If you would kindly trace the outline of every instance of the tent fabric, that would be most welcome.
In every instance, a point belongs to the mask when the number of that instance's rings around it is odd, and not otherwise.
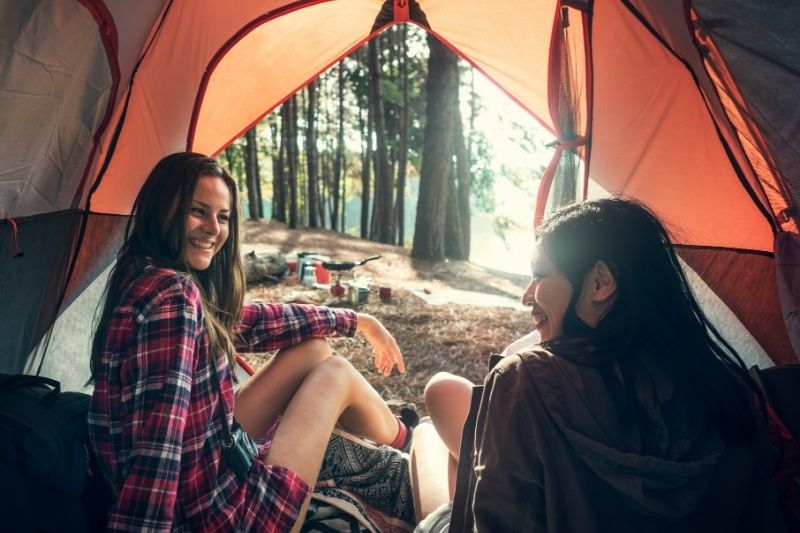
[[[0,133],[0,214],[10,214],[17,217],[72,208],[75,193],[83,177],[94,135],[104,118],[113,83],[113,74],[103,41],[98,33],[96,19],[79,2],[38,0],[25,2],[6,0],[0,4],[0,114],[4,123]],[[51,33],[46,40],[42,38],[43,31]]]
[[[797,112],[797,96],[800,89],[800,35],[795,29],[800,16],[800,4],[791,1],[757,2],[734,0],[723,2],[700,0],[694,3],[702,28],[710,37],[717,48],[731,78],[730,89],[740,93],[740,99],[736,104],[738,111],[745,115],[738,129],[745,139],[754,133],[764,138],[763,150],[767,150],[765,163],[774,180],[768,184],[777,203],[783,202],[784,187],[789,188],[790,205],[795,207],[800,199],[800,118]]]
[[[775,297],[765,298],[760,295],[777,295],[777,283],[775,275],[762,275],[774,269],[774,260],[769,254],[724,250],[701,247],[689,247],[681,246],[678,251],[679,255],[727,305],[754,337],[758,339],[764,350],[777,363],[791,363],[797,360],[789,343],[789,339],[785,329],[775,326],[783,322],[781,310]]]
[[[11,224],[0,225],[0,293],[3,303],[0,309],[0,373],[14,373],[22,371],[26,366],[28,355],[56,318],[58,309],[58,300],[66,281],[71,253],[82,217],[82,211],[72,210],[29,217],[18,221],[18,244],[24,255],[15,258],[12,254]]]
[[[221,0],[29,0],[0,0],[0,111],[5,123],[0,135],[0,215],[15,219],[23,242],[39,239],[22,258],[13,259],[10,223],[0,221],[0,287],[4,298],[16,305],[0,307],[0,371],[16,371],[52,357],[85,361],[86,350],[35,346],[61,309],[77,320],[90,320],[95,306],[86,295],[111,262],[135,194],[153,164],[167,153],[188,149],[214,153],[313,78],[391,23],[406,20],[426,28],[488,77],[557,137],[564,130],[553,107],[564,80],[554,63],[562,7],[569,9],[571,56],[578,106],[577,140],[561,139],[563,149],[578,148],[587,175],[578,195],[622,194],[642,200],[669,224],[686,259],[774,361],[785,362],[797,357],[782,326],[774,252],[776,234],[798,235],[794,218],[800,179],[798,175],[800,62],[793,21],[800,19],[800,7],[784,1],[766,7],[753,0],[705,0],[661,2],[646,0],[508,0],[503,2],[430,0],[238,0],[235,9]],[[796,273],[782,267],[788,311],[797,308]]]
[[[800,237],[797,233],[781,232],[776,236],[775,253],[775,260],[777,267],[777,286],[781,296],[782,316],[790,341],[796,353],[800,353]],[[787,360],[787,363],[795,361]]]

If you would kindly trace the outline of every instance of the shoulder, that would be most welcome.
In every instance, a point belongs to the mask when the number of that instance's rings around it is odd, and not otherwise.
[[[536,346],[525,351],[504,357],[496,364],[487,377],[485,383],[492,395],[529,400],[543,396],[560,396],[560,391],[564,374],[560,359],[550,351],[540,346]]]
[[[199,313],[201,309],[201,296],[198,288],[189,274],[177,270],[149,265],[137,266],[124,290],[120,307],[125,308],[142,321],[156,309],[168,305],[172,307],[181,306]]]
[[[554,361],[554,357],[553,353],[539,346],[538,346],[501,358],[491,371],[492,374],[501,375],[507,375],[537,373],[552,367]]]
[[[493,391],[504,391],[503,394],[528,395],[535,388],[542,373],[549,373],[548,369],[552,355],[545,350],[535,348],[501,358],[488,374],[485,384],[488,388],[493,390],[492,394],[498,394]]]

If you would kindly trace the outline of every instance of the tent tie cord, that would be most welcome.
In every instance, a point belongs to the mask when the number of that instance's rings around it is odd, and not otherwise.
[[[24,254],[19,245],[18,236],[18,228],[15,220],[6,212],[4,220],[8,222],[11,228],[12,254],[13,257],[16,258],[22,257]]]
[[[387,25],[406,22],[414,22],[425,28],[430,29],[425,12],[421,8],[417,0],[384,0],[370,33],[374,33]]]
[[[785,224],[794,219],[797,218],[798,212],[798,208],[791,206],[780,211],[777,216],[778,222],[782,224]]]
[[[573,139],[557,139],[545,145],[548,148],[557,148],[561,150],[575,149],[581,146],[588,144],[588,138],[583,136],[578,136]]]
[[[587,0],[561,0],[561,6],[569,7],[581,11],[586,12],[590,12],[590,2]]]

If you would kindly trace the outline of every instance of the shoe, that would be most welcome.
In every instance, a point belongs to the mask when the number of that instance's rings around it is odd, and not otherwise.
[[[409,453],[413,435],[413,428],[417,426],[420,420],[414,404],[409,402],[405,402],[401,400],[388,400],[387,405],[397,411],[395,415],[399,422],[404,425],[406,429],[405,441],[400,445],[394,447],[399,450],[405,453]]]

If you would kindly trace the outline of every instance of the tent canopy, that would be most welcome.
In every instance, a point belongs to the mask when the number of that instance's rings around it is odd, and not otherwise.
[[[782,260],[796,244],[795,208],[800,180],[800,113],[795,101],[800,91],[800,43],[790,21],[800,20],[800,6],[781,1],[765,6],[753,0],[648,1],[644,0],[508,0],[503,2],[428,0],[237,0],[235,8],[221,0],[27,0],[0,0],[0,117],[0,211],[9,219],[0,226],[0,291],[6,304],[0,311],[0,372],[47,370],[46,359],[86,358],[87,339],[71,350],[52,339],[56,316],[83,324],[66,331],[86,331],[97,299],[81,297],[113,259],[136,192],[154,163],[168,153],[188,149],[214,155],[305,84],[389,25],[412,22],[432,32],[539,120],[561,142],[556,152],[575,148],[587,164],[583,187],[587,195],[614,193],[637,198],[655,210],[675,232],[684,259],[773,362],[796,361],[790,341],[798,298],[794,271],[775,273],[776,263],[790,267],[797,262]],[[571,116],[574,129],[568,136],[558,95],[567,90],[576,103]],[[546,205],[550,181],[545,175],[539,203]],[[15,245],[24,249],[23,257],[12,256]],[[787,294],[781,309],[778,287]]]

